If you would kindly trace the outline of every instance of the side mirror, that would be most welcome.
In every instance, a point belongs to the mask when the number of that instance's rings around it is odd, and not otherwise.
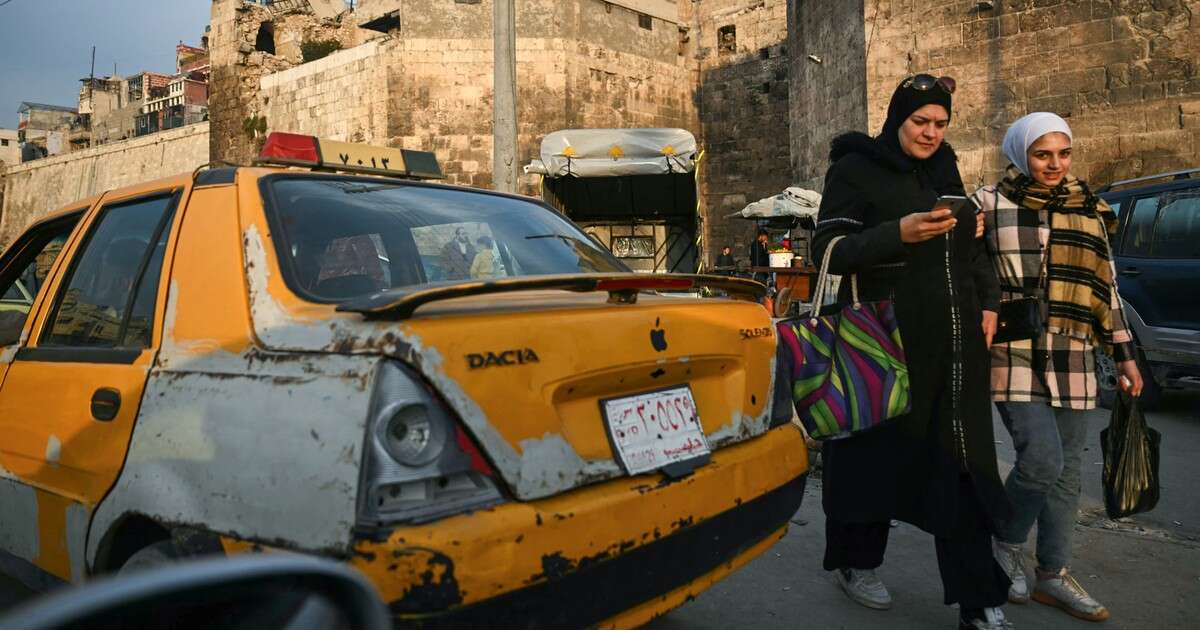
[[[328,560],[289,554],[249,554],[231,558],[200,560],[106,578],[51,594],[0,618],[0,627],[10,630],[61,630],[81,628],[130,628],[141,630],[200,628],[219,628],[223,630],[246,630],[264,628],[321,629],[330,628],[384,630],[392,628],[389,613],[368,581],[348,567]]]

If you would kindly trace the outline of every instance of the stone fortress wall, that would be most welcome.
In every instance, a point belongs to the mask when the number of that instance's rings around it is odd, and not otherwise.
[[[820,189],[832,136],[850,129],[878,131],[891,90],[902,77],[915,72],[953,75],[959,83],[949,140],[956,147],[967,188],[997,179],[1004,165],[998,145],[1009,122],[1029,111],[1048,110],[1066,116],[1077,134],[1076,172],[1098,186],[1117,179],[1200,165],[1200,0],[994,0],[837,0],[517,0],[520,161],[535,157],[543,135],[560,128],[678,126],[693,131],[705,153],[699,173],[705,249],[710,259],[726,243],[744,257],[754,225],[726,216],[791,184]],[[210,133],[184,129],[146,141],[133,140],[70,156],[7,169],[2,227],[6,235],[38,214],[97,189],[170,174],[212,159],[249,164],[262,140],[261,128],[436,152],[451,183],[491,186],[492,0],[361,0],[358,10],[333,17],[277,12],[238,0],[213,0],[211,32]],[[304,45],[332,41],[341,49],[318,60],[305,60]],[[397,19],[387,32],[362,28],[364,19],[390,13]],[[523,176],[521,192],[538,194],[537,176]],[[135,154],[133,170],[108,157]],[[209,141],[208,156],[198,146],[201,136]]]
[[[79,151],[7,167],[3,179],[3,209],[0,215],[0,247],[6,247],[31,223],[48,213],[71,203],[105,191],[191,171],[208,162],[209,126],[206,122],[132,139],[110,143]]]

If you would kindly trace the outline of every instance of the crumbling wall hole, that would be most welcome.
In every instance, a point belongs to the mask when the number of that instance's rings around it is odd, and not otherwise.
[[[275,32],[273,24],[268,21],[261,24],[257,33],[255,44],[255,50],[274,55],[276,54],[275,37],[274,39]]]

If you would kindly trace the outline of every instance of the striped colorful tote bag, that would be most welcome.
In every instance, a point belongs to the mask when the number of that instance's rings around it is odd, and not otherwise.
[[[809,315],[780,321],[777,325],[778,336],[790,368],[791,390],[797,413],[809,435],[818,440],[840,439],[879,426],[888,420],[906,414],[911,408],[908,370],[893,303],[889,301],[862,303],[858,300],[857,278],[851,275],[852,303],[831,314],[818,315],[829,285],[828,268],[829,255],[840,236],[826,248],[813,297],[813,311]]]

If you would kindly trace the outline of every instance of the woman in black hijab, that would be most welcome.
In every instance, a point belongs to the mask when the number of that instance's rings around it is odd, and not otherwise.
[[[946,604],[960,605],[960,627],[995,630],[1010,627],[998,607],[1006,601],[1009,580],[991,556],[992,523],[1007,516],[1007,503],[997,469],[992,424],[987,353],[999,298],[997,279],[976,236],[976,221],[969,209],[954,217],[949,209],[933,209],[938,196],[965,194],[953,150],[942,140],[951,115],[952,79],[918,75],[906,79],[895,89],[881,135],[874,138],[853,131],[834,139],[814,241],[817,260],[834,237],[843,236],[831,252],[830,273],[856,274],[863,301],[893,299],[908,363],[912,403],[912,412],[872,431],[824,444],[823,473],[827,544],[824,565],[853,600],[872,608],[889,608],[891,596],[873,572],[882,562],[892,518],[909,522],[934,535]],[[848,282],[842,282],[842,303],[849,301]]]

